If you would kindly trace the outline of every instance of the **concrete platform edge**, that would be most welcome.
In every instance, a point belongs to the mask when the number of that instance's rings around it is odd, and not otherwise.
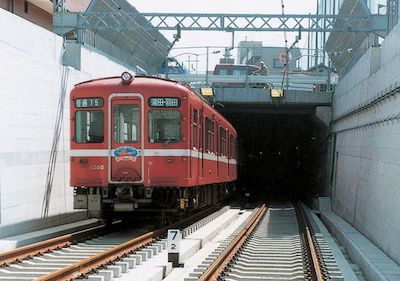
[[[346,259],[336,243],[333,239],[331,235],[322,222],[313,212],[304,205],[301,206],[306,210],[308,218],[312,222],[312,226],[315,233],[317,232],[322,234],[325,240],[328,245],[335,260],[339,267],[344,280],[357,280],[357,277]]]
[[[85,220],[74,222],[39,230],[10,237],[0,238],[0,253],[8,251],[30,244],[35,243],[49,239],[59,236],[82,230],[87,228],[92,227],[99,225],[99,219],[88,219]]]
[[[400,266],[398,265],[370,241],[349,224],[340,217],[331,211],[330,198],[324,197],[319,199],[319,208],[322,220],[329,231],[333,233],[346,250],[352,261],[359,265],[367,279],[371,281],[391,281],[400,280]]]

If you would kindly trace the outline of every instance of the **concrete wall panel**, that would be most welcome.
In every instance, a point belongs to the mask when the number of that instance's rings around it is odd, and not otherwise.
[[[8,28],[0,28],[0,84],[0,196],[0,238],[26,231],[34,230],[42,225],[30,222],[43,217],[43,204],[45,196],[47,177],[58,111],[58,106],[62,92],[63,78],[67,87],[58,148],[57,159],[48,210],[46,225],[67,222],[72,219],[83,218],[87,215],[73,210],[73,191],[69,184],[69,92],[76,83],[104,76],[117,76],[127,69],[103,56],[83,47],[81,52],[85,58],[82,62],[82,71],[78,71],[73,68],[62,66],[63,40],[54,34],[0,8],[0,25]]]
[[[358,63],[340,82],[336,89],[334,97],[333,120],[337,119],[342,116],[347,116],[333,123],[332,131],[336,134],[336,164],[335,179],[332,194],[333,210],[351,224],[398,263],[400,263],[400,248],[393,245],[398,245],[398,235],[400,231],[400,166],[400,99],[398,93],[382,98],[379,102],[375,102],[385,95],[393,91],[400,86],[400,59],[398,46],[400,42],[400,28],[396,27],[385,40],[380,49],[370,49]],[[380,57],[380,69],[377,61]]]

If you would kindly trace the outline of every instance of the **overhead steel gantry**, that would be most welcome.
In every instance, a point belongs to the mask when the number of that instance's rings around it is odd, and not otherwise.
[[[66,12],[63,0],[54,0],[53,26],[53,30],[56,34],[63,35],[77,29],[106,30],[115,30],[132,29],[132,26],[137,26],[136,19],[145,18],[149,21],[140,28],[146,29],[169,30],[176,30],[178,25],[181,30],[227,31],[229,32],[240,31],[293,31],[316,32],[369,32],[374,33],[382,37],[386,36],[387,32],[386,15],[313,15],[309,14],[305,15],[284,15],[262,14],[211,14],[189,13],[120,13]],[[342,23],[340,25],[334,24],[338,22]]]

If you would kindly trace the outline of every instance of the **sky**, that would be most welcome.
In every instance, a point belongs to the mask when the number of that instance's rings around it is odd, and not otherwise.
[[[162,0],[153,1],[127,0],[140,12],[163,13],[167,12],[172,13],[199,13],[210,14],[214,13],[233,14],[283,14],[316,14],[317,0],[253,0],[248,2],[241,0],[232,0],[228,1],[224,0],[204,0],[200,1],[188,0]],[[224,46],[229,48],[232,44],[232,33],[221,31],[182,31],[181,39],[175,45],[170,55],[179,57],[180,54],[190,52],[202,55],[208,50],[203,46],[210,46],[209,50],[219,50],[223,52]],[[243,41],[262,41],[264,46],[285,46],[285,35],[281,32],[235,32],[234,37],[234,46],[237,46],[238,42]],[[296,32],[286,32],[287,44],[290,46],[295,40]],[[302,48],[307,46],[306,34],[302,34],[302,39],[296,46]],[[163,31],[164,36],[170,41],[173,41],[173,34],[177,32],[167,31]],[[182,54],[180,60],[184,63],[191,59]],[[221,55],[213,55],[209,57],[212,62],[216,57]],[[282,12],[282,3],[284,7]]]

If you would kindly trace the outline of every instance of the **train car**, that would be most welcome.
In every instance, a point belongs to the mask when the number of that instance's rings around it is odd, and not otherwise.
[[[132,212],[159,212],[162,216],[167,218],[188,213],[197,208],[218,203],[232,193],[237,176],[237,134],[233,126],[203,98],[184,84],[159,78],[134,76],[125,71],[121,77],[116,77],[93,80],[77,84],[71,92],[71,152],[70,156],[71,170],[71,185],[74,189],[74,209],[87,209],[93,217],[109,218],[132,215]]]

